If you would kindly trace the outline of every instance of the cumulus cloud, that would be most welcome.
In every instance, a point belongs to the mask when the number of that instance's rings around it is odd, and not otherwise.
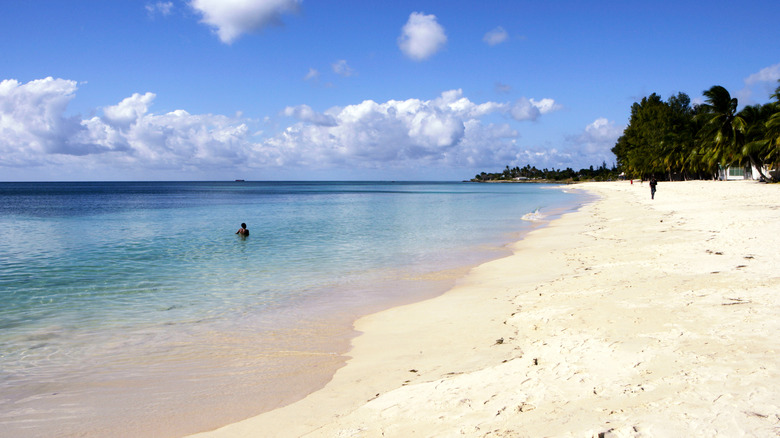
[[[744,81],[745,87],[736,94],[739,100],[740,104],[751,104],[758,103],[753,95],[759,95],[758,100],[763,103],[774,91],[777,88],[780,77],[780,63],[762,69],[759,71],[748,76]]]
[[[109,106],[104,108],[104,120],[109,124],[114,126],[126,128],[136,121],[148,111],[148,108],[156,97],[154,93],[147,92],[143,95],[135,93],[130,97],[123,99],[118,105]]]
[[[571,168],[575,170],[590,166],[598,166],[603,162],[610,166],[615,164],[616,157],[611,151],[624,128],[605,118],[599,118],[583,128],[579,134],[567,135],[562,143],[556,146],[549,144],[526,147],[518,147],[514,149],[514,161],[505,160],[507,165],[519,165],[530,164],[540,168],[553,168],[560,169]]]
[[[461,90],[450,90],[431,100],[410,99],[404,100],[392,100],[382,103],[369,100],[353,105],[331,108],[322,113],[315,113],[309,106],[290,107],[285,110],[285,115],[296,117],[300,121],[263,143],[261,147],[285,152],[279,158],[288,163],[295,162],[310,166],[335,166],[346,165],[362,167],[383,166],[415,167],[428,165],[471,166],[518,159],[518,149],[515,143],[518,133],[509,123],[484,124],[482,118],[491,114],[505,115],[510,120],[531,120],[558,107],[549,99],[524,99],[517,103],[488,102],[476,103],[465,97]],[[520,115],[518,107],[524,107],[529,114]]]
[[[553,99],[545,98],[539,101],[535,101],[532,97],[529,102],[538,109],[541,114],[546,114],[555,111],[559,110],[563,107],[556,103]]]
[[[53,153],[70,153],[78,155],[86,153],[94,146],[90,144],[78,142],[79,134],[83,129],[78,118],[68,118],[63,115],[77,88],[75,81],[49,78],[36,80],[23,84],[15,80],[3,80],[0,84],[0,149],[4,162],[23,164],[35,160],[35,156]],[[18,147],[25,147],[26,154],[18,153]]]
[[[97,118],[84,121],[84,125],[89,128],[91,140],[108,147],[121,146],[126,152],[125,158],[152,167],[179,169],[190,167],[205,168],[223,165],[233,165],[241,163],[246,157],[246,146],[248,142],[248,128],[246,124],[226,116],[210,115],[193,115],[183,110],[177,110],[162,115],[142,114],[127,128],[122,130]]]
[[[757,83],[763,82],[776,83],[780,77],[780,63],[762,69],[758,72],[750,75],[744,82],[748,85],[753,85]]]
[[[537,101],[532,98],[531,99],[521,98],[514,103],[509,110],[509,114],[517,121],[532,120],[536,120],[540,115],[561,109],[560,105],[555,103],[554,99],[544,99]]]
[[[617,139],[623,132],[623,128],[618,126],[613,122],[605,118],[598,118],[586,127],[584,132],[580,138],[587,144],[591,145],[596,144],[600,144],[611,143],[610,148],[613,146]]]
[[[444,151],[457,145],[464,135],[465,129],[462,119],[440,103],[412,99],[404,101],[391,101],[380,103],[369,100],[342,108],[333,108],[318,116],[307,114],[308,108],[287,109],[288,114],[299,112],[305,115],[302,122],[289,127],[282,133],[268,140],[265,144],[288,152],[288,158],[308,165],[321,164],[339,165],[350,163],[357,165],[368,165],[381,162],[395,163],[425,159],[441,155]],[[317,120],[327,118],[334,120],[333,124],[305,123],[312,119]]]
[[[321,126],[335,126],[336,122],[333,117],[322,113],[317,113],[309,105],[300,105],[296,107],[287,107],[283,112],[283,114],[289,117],[293,117],[303,122]]]
[[[560,107],[551,99],[520,99],[514,102],[473,102],[460,90],[449,90],[430,100],[412,99],[377,102],[368,100],[355,104],[318,111],[307,105],[289,106],[281,112],[281,116],[294,118],[293,122],[260,138],[254,121],[235,115],[193,114],[181,109],[161,114],[152,112],[156,95],[150,92],[134,94],[102,109],[98,115],[87,119],[66,115],[68,103],[76,96],[76,81],[47,78],[26,83],[10,80],[0,82],[0,167],[7,169],[38,166],[53,168],[103,169],[109,177],[134,175],[150,170],[188,175],[212,169],[234,172],[238,169],[292,168],[297,169],[394,169],[455,168],[478,166],[488,169],[500,164],[528,162],[534,155],[518,145],[520,122],[536,119]],[[595,123],[586,132],[595,142],[608,126]]]
[[[244,34],[254,32],[273,24],[280,24],[282,14],[296,11],[299,6],[300,0],[192,0],[189,5],[203,16],[202,22],[212,27],[223,43],[230,44]]]
[[[159,115],[148,112],[155,97],[154,93],[135,94],[114,105],[103,108],[103,116],[83,120],[78,117],[65,115],[68,103],[74,98],[77,87],[75,81],[47,78],[22,84],[14,80],[5,80],[0,83],[0,166],[34,166],[72,162],[68,157],[83,157],[85,164],[139,165],[155,168],[180,169],[188,167],[206,167],[218,165],[230,165],[242,162],[251,148],[247,124],[244,120],[218,115],[193,115],[181,110]]]
[[[398,40],[399,47],[406,56],[417,61],[424,60],[430,57],[439,51],[447,43],[447,38],[443,27],[438,23],[435,15],[426,15],[423,13],[413,12],[410,16],[406,24],[403,26],[401,35]]]
[[[584,131],[576,137],[570,138],[574,145],[572,149],[577,160],[586,163],[597,163],[606,162],[610,164],[614,162],[615,158],[611,151],[618,139],[623,133],[624,127],[619,126],[605,118],[599,118],[585,127]]]
[[[483,41],[489,45],[494,46],[500,44],[508,39],[508,33],[500,26],[486,33],[483,38]]]

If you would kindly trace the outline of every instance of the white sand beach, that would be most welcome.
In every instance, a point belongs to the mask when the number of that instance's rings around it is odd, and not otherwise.
[[[780,186],[748,182],[660,182],[655,200],[650,199],[649,185],[636,182],[587,183],[565,188],[595,193],[600,199],[533,232],[512,246],[513,255],[476,267],[448,293],[430,300],[391,309],[361,318],[355,325],[362,334],[353,340],[348,362],[324,388],[293,404],[196,437],[513,437],[572,436],[577,437],[780,436],[780,337]]]

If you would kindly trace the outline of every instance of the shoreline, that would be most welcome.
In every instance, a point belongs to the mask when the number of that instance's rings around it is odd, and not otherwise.
[[[362,334],[353,339],[348,361],[324,388],[295,403],[194,437],[285,436],[541,436],[612,434],[616,436],[703,436],[740,434],[773,435],[780,424],[777,409],[780,399],[773,389],[780,383],[776,355],[780,343],[772,338],[780,327],[776,317],[780,302],[774,295],[780,283],[774,268],[775,250],[780,242],[780,213],[775,207],[780,187],[747,182],[694,181],[662,184],[653,202],[645,185],[625,182],[587,183],[564,187],[597,195],[601,198],[534,230],[511,246],[513,255],[478,266],[442,296],[363,317],[354,326]]]
[[[262,410],[253,412],[252,416],[262,415],[295,403],[323,389],[333,376],[351,357],[352,341],[362,333],[355,327],[355,322],[366,316],[397,307],[401,307],[436,298],[446,293],[454,287],[457,281],[467,275],[470,270],[479,265],[508,256],[512,253],[511,247],[517,240],[521,240],[535,229],[546,226],[560,216],[577,209],[593,197],[584,194],[575,194],[576,198],[560,205],[545,206],[542,214],[538,210],[525,214],[521,221],[523,225],[514,230],[499,244],[482,244],[477,253],[471,253],[467,262],[461,261],[457,265],[445,267],[430,271],[397,273],[394,277],[394,287],[404,290],[404,294],[385,293],[383,299],[345,310],[330,305],[329,317],[319,317],[318,323],[323,329],[343,333],[335,338],[328,337],[330,346],[315,354],[319,356],[326,354],[331,358],[325,363],[315,363],[307,372],[297,366],[284,372],[285,378],[271,388],[275,392],[280,392],[287,397],[283,400],[272,399],[258,392],[257,397],[264,401]],[[306,383],[294,389],[289,388],[285,391],[283,386],[291,376],[296,375],[305,378]],[[565,192],[563,187],[550,185],[549,189]],[[194,436],[204,432],[189,432],[183,436]],[[322,304],[312,307],[320,313]]]
[[[443,217],[447,226],[466,231],[485,220],[486,227],[467,236],[452,235],[453,249],[411,264],[406,258],[398,258],[380,245],[375,254],[398,265],[373,263],[384,268],[359,271],[347,281],[325,279],[306,293],[315,299],[300,299],[296,305],[279,307],[282,311],[257,312],[243,307],[226,318],[217,317],[207,321],[194,320],[189,324],[156,324],[133,331],[124,326],[115,344],[123,347],[120,356],[99,346],[101,342],[82,342],[102,354],[106,360],[73,360],[79,366],[75,374],[65,366],[54,368],[55,376],[65,376],[61,381],[29,378],[31,383],[46,382],[47,388],[35,393],[22,384],[6,386],[19,390],[6,395],[2,436],[37,434],[56,436],[140,436],[181,436],[215,428],[290,404],[323,387],[346,361],[350,342],[355,335],[353,324],[359,317],[385,309],[441,295],[451,288],[471,267],[510,254],[506,245],[548,220],[518,223],[517,217],[537,206],[547,213],[576,207],[579,197],[535,190],[490,190],[456,187],[454,193],[496,193],[498,199],[511,199],[516,192],[528,193],[539,202],[516,202],[489,219],[484,218],[483,209],[470,208],[477,213],[435,215],[433,223],[440,227]],[[468,205],[446,207],[456,199],[441,203],[444,213],[458,211]],[[251,303],[255,291],[248,289],[237,296]],[[243,240],[236,239],[240,255],[249,249]],[[333,257],[342,266],[352,265],[354,261]],[[160,306],[167,312],[181,307]]]

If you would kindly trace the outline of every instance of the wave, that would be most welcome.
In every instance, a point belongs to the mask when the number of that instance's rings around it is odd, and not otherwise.
[[[545,216],[541,213],[539,208],[538,208],[532,212],[528,213],[527,213],[521,217],[522,220],[534,222],[543,220]]]

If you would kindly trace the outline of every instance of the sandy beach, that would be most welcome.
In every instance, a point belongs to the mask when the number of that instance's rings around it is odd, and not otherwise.
[[[655,201],[650,199],[649,185],[636,182],[587,183],[565,188],[593,193],[600,198],[538,229],[510,247],[514,254],[476,267],[443,296],[362,317],[355,326],[362,334],[353,340],[348,362],[324,388],[291,405],[195,437],[452,437],[523,437],[564,436],[587,437],[780,436],[780,339],[780,275],[777,251],[780,246],[780,186],[747,181],[659,182]]]

